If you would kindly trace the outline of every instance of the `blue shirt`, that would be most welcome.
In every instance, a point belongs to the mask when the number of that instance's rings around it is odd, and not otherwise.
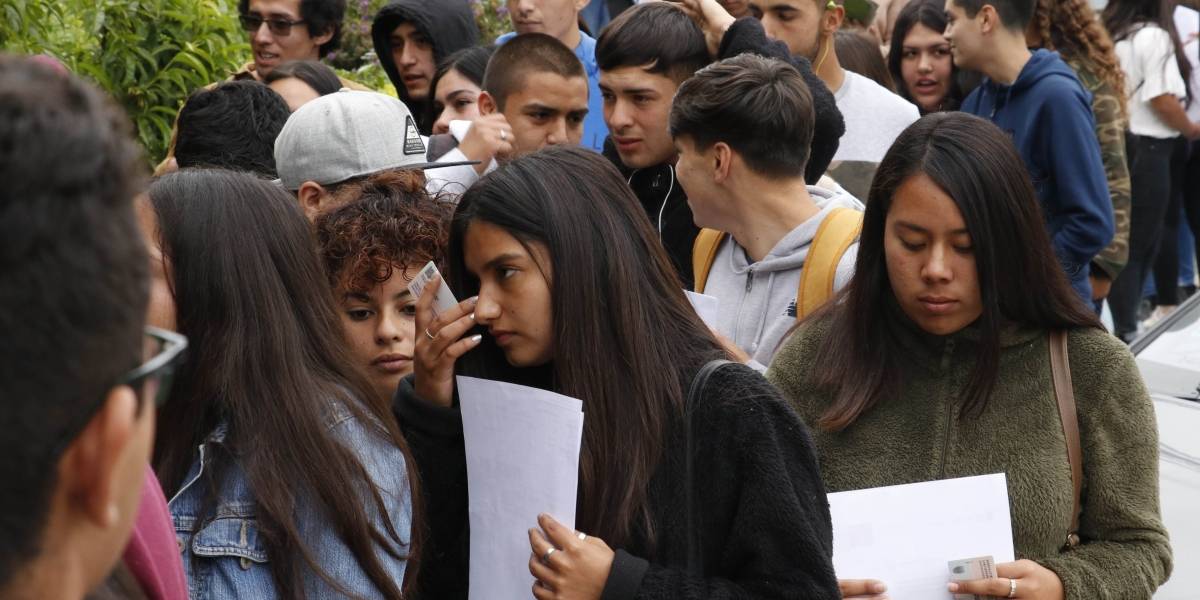
[[[235,460],[226,466],[225,475],[215,490],[211,490],[205,471],[213,469],[215,456],[228,457],[230,452],[216,450],[226,442],[227,426],[221,423],[202,444],[179,492],[168,503],[174,523],[191,600],[220,600],[244,598],[268,599],[280,597],[269,569],[269,560],[255,515],[256,502],[241,465]],[[357,456],[378,488],[390,518],[404,545],[399,554],[406,555],[411,533],[411,498],[402,451],[373,428],[364,427],[344,406],[333,405],[329,428],[334,437]],[[306,505],[300,492],[296,518],[301,537],[327,575],[361,598],[383,598],[332,526]],[[306,598],[342,597],[311,569],[303,569],[301,578]],[[407,562],[377,548],[376,554],[382,566],[399,588],[403,580]],[[216,501],[209,510],[201,512],[209,495],[215,492]],[[374,505],[367,495],[362,504],[369,509]],[[376,529],[386,531],[376,518]]]
[[[588,112],[583,124],[583,137],[580,145],[598,152],[602,152],[605,139],[608,135],[608,129],[603,117],[603,100],[599,87],[599,69],[595,58],[596,40],[580,30],[580,43],[575,47],[574,52],[583,65],[588,81]],[[496,41],[496,45],[502,45],[517,35],[514,31],[499,36]]]

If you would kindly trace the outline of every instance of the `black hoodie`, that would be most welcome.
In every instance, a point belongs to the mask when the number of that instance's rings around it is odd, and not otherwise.
[[[381,64],[395,88],[398,96],[411,111],[422,134],[429,135],[436,116],[432,114],[430,101],[414,101],[408,95],[392,55],[391,34],[402,22],[410,22],[432,42],[435,65],[457,50],[477,45],[479,34],[473,11],[466,0],[395,0],[380,10],[373,22],[371,32],[375,51]]]

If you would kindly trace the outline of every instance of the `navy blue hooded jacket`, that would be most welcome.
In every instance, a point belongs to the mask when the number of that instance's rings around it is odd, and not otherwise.
[[[1026,164],[1041,203],[1055,251],[1072,281],[1111,240],[1114,234],[1113,211],[1095,128],[1090,95],[1082,86],[1073,70],[1054,52],[1038,49],[1010,87],[987,79],[965,99],[962,110],[990,120],[1011,135],[1018,151]]]

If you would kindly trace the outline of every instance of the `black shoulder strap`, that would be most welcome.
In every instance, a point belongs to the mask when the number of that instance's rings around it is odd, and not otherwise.
[[[685,485],[687,538],[688,542],[687,569],[690,574],[699,575],[703,570],[702,552],[698,516],[694,499],[693,468],[694,451],[693,432],[693,413],[703,394],[709,378],[717,370],[732,361],[717,359],[709,362],[700,369],[692,381],[686,400],[684,420],[685,420]]]

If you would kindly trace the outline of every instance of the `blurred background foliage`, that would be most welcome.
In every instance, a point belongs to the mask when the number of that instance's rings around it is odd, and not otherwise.
[[[24,54],[47,54],[59,59],[73,72],[91,80],[108,92],[129,115],[150,163],[155,163],[166,154],[175,115],[188,94],[196,89],[225,78],[251,59],[247,38],[237,23],[237,0],[0,0],[0,51]],[[375,13],[389,0],[348,0],[341,47],[325,60],[343,76],[391,96],[396,93],[374,54],[369,28]],[[511,28],[503,0],[471,0],[481,29],[481,43],[489,43]]]

